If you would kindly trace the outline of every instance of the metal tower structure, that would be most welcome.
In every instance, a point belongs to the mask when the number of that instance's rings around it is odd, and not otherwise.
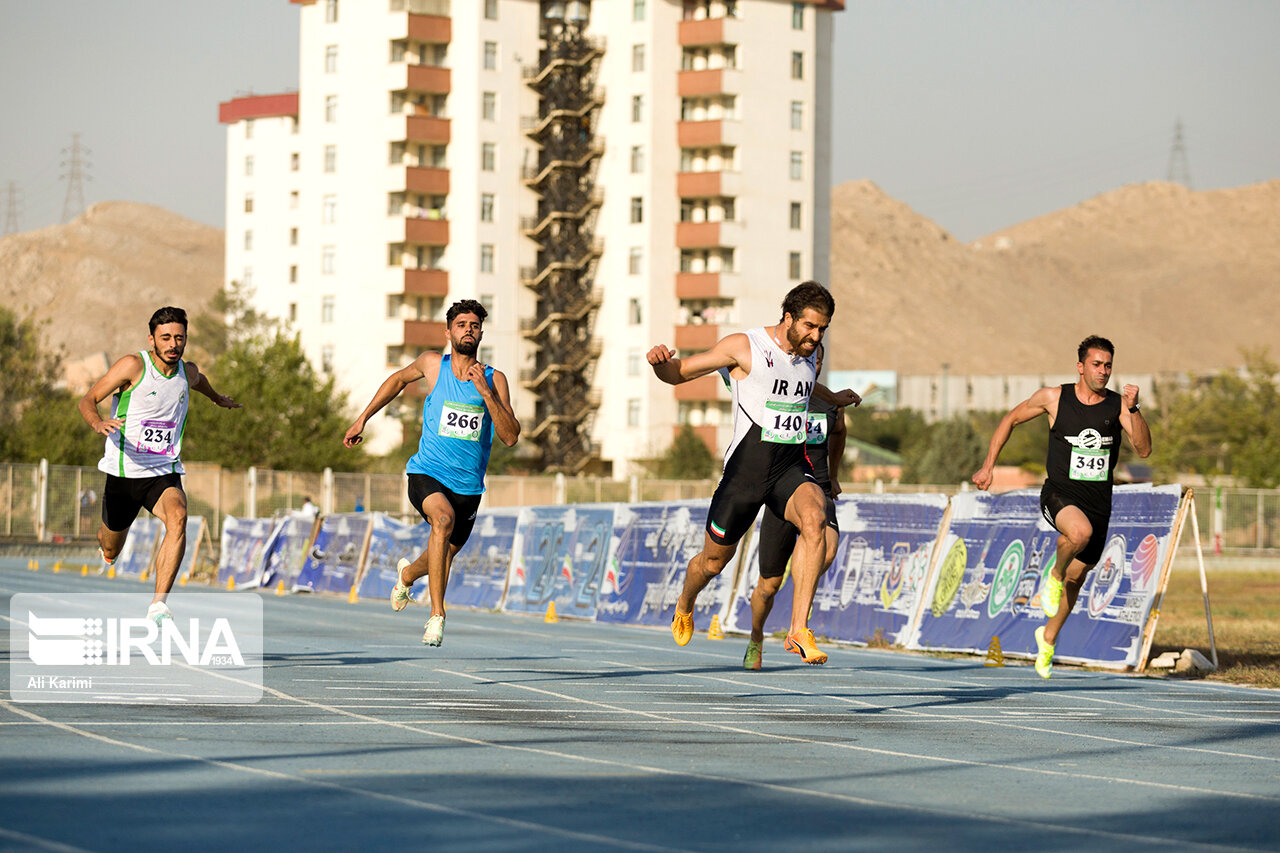
[[[537,266],[520,270],[522,283],[536,295],[535,316],[521,320],[521,334],[535,346],[534,368],[520,371],[521,384],[536,395],[534,423],[527,436],[539,449],[545,470],[577,474],[598,464],[598,453],[589,436],[600,400],[592,385],[593,370],[602,349],[592,333],[602,294],[594,287],[597,263],[603,247],[594,236],[595,218],[603,198],[594,180],[604,144],[594,131],[604,95],[595,85],[598,59],[603,55],[603,44],[585,36],[591,5],[588,0],[540,0],[541,47],[538,66],[524,69],[526,83],[539,95],[538,115],[524,119],[525,134],[538,146],[537,164],[523,169],[524,183],[538,196],[537,216],[522,220],[522,232],[537,244]]]
[[[63,151],[70,159],[59,164],[68,170],[62,177],[68,180],[67,194],[64,203],[61,222],[65,224],[85,209],[83,182],[86,178],[84,172],[89,164],[81,158],[91,153],[87,148],[83,148],[80,143],[80,134],[73,132],[71,149]]]
[[[1181,119],[1176,121],[1168,169],[1168,181],[1178,183],[1190,189],[1191,185],[1188,156],[1184,141]]]

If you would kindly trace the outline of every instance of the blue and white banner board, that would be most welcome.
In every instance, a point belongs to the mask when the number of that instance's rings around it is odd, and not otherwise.
[[[617,544],[602,587],[596,620],[603,622],[623,622],[651,625],[670,625],[676,601],[683,587],[689,561],[701,551],[705,537],[705,527],[709,501],[704,500],[620,505],[615,513],[614,538]],[[694,610],[695,627],[706,629],[713,615],[723,618],[731,596],[737,556],[697,597]]]
[[[430,534],[430,527],[425,521],[415,525],[405,524],[380,512],[372,513],[373,524],[363,573],[360,578],[358,594],[361,598],[388,599],[397,581],[398,560],[405,559],[411,562],[425,551]],[[427,579],[424,575],[413,586],[411,597],[416,602],[427,601]]]
[[[263,553],[275,527],[275,521],[270,518],[246,519],[228,516],[224,521],[220,539],[221,543],[217,582],[223,586],[231,579],[237,588],[258,587],[261,577],[261,568]]]
[[[611,552],[615,509],[614,504],[580,504],[560,506],[526,507],[520,513],[513,545],[513,555],[503,607],[505,611],[543,613],[552,602],[558,615],[593,620],[596,615],[596,603]]]
[[[288,588],[292,586],[303,564],[311,538],[317,523],[316,518],[308,514],[292,513],[278,519],[263,550],[260,569],[260,586],[269,587],[282,583]]]
[[[501,606],[511,565],[520,510],[516,508],[488,510],[479,514],[469,538],[453,559],[445,599],[450,606],[455,606],[494,609]]]
[[[159,519],[147,513],[140,513],[129,529],[126,540],[114,564],[116,575],[141,576],[149,570],[156,545],[163,533],[163,526]]]
[[[372,530],[374,513],[348,513],[324,516],[311,549],[305,556],[302,568],[293,586],[293,591],[330,592],[347,594],[357,580],[365,550]]]
[[[953,498],[948,528],[919,608],[920,621],[908,647],[920,649],[975,652],[987,650],[993,637],[998,637],[1004,654],[1035,656],[1034,630],[1047,621],[1040,607],[1040,595],[1056,557],[1057,532],[1041,517],[1038,489],[1001,494],[963,493]],[[1115,668],[1138,667],[1143,634],[1154,605],[1173,543],[1171,535],[1179,512],[1181,486],[1117,486],[1113,492],[1112,514],[1100,560],[1087,576],[1071,616],[1057,639],[1055,660]]]

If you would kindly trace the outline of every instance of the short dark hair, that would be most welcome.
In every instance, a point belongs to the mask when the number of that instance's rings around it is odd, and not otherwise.
[[[482,325],[487,316],[487,311],[479,301],[472,299],[463,299],[450,306],[446,313],[446,325],[451,326],[453,321],[458,315],[466,313],[475,314],[479,319]]]
[[[1114,346],[1110,340],[1096,335],[1091,335],[1083,340],[1079,345],[1078,350],[1078,362],[1083,363],[1090,349],[1098,349],[1106,352],[1114,358]]]
[[[782,311],[784,316],[790,314],[793,319],[798,319],[805,309],[813,309],[829,318],[833,317],[835,305],[834,300],[829,291],[820,283],[810,280],[801,283],[790,290],[786,295],[782,303]]]
[[[188,321],[186,313],[183,309],[170,306],[166,306],[155,311],[151,317],[149,323],[149,332],[152,336],[158,326],[174,323],[180,323],[184,328],[188,326]]]

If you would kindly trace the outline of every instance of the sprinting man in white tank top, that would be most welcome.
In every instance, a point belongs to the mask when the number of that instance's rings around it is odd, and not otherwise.
[[[132,524],[142,506],[159,518],[166,528],[156,560],[155,594],[147,615],[158,624],[171,615],[165,602],[185,552],[187,505],[181,479],[184,470],[179,459],[191,391],[198,391],[223,408],[241,408],[239,403],[214,391],[207,377],[195,365],[182,360],[187,340],[187,316],[181,308],[165,307],[157,310],[149,320],[149,349],[121,357],[78,402],[79,412],[93,430],[106,437],[104,456],[97,467],[107,475],[102,502],[102,523],[97,534],[101,553],[107,564],[113,563],[123,547]],[[113,396],[110,418],[102,418],[97,406],[109,396]]]
[[[791,560],[794,589],[793,611],[785,648],[811,664],[824,664],[828,656],[819,650],[806,623],[826,553],[826,497],[816,481],[805,452],[808,400],[812,393],[834,406],[858,405],[860,397],[849,389],[835,394],[816,381],[815,353],[834,312],[834,301],[827,289],[816,282],[805,282],[790,290],[782,304],[782,320],[777,324],[727,336],[705,352],[681,358],[663,344],[653,347],[646,356],[659,380],[676,385],[727,367],[732,381],[735,421],[734,436],[726,454],[723,476],[710,504],[703,550],[690,561],[682,591],[675,608],[671,631],[678,645],[688,644],[694,631],[692,613],[697,595],[728,563],[762,505],[800,530]]]

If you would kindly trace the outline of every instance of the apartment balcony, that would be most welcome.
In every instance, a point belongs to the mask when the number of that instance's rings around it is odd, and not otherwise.
[[[676,224],[676,247],[681,249],[690,248],[715,248],[724,245],[722,231],[722,222],[681,222]]]
[[[677,350],[703,351],[711,348],[721,337],[720,325],[715,324],[699,324],[695,325],[675,325],[674,343]]]
[[[725,32],[726,18],[711,18],[709,19],[680,21],[678,31],[678,43],[682,46],[694,46],[717,45],[726,43]]]
[[[718,371],[672,387],[676,401],[714,401],[728,398],[729,393],[725,386],[722,378]]]
[[[404,320],[403,345],[407,347],[422,347],[434,349],[441,349],[447,341],[446,326],[443,322],[432,321]]]
[[[703,172],[683,172],[677,173],[677,197],[682,198],[711,198],[726,195],[724,191],[724,171],[705,171]]]
[[[732,280],[726,280],[729,274],[718,272],[704,272],[700,273],[682,272],[676,274],[675,283],[675,294],[677,299],[684,300],[709,299],[719,298],[727,292],[731,293],[735,291]]]
[[[677,140],[680,148],[703,148],[725,146],[735,146],[739,144],[741,134],[739,122],[720,119],[697,121],[682,121],[677,123]]]
[[[406,167],[404,186],[405,191],[433,195],[448,195],[450,187],[450,178],[448,169],[426,167]]]
[[[445,219],[439,219],[410,217],[404,220],[405,243],[419,245],[442,246],[449,245],[449,221]]]
[[[404,138],[407,143],[420,143],[444,145],[451,141],[451,125],[449,119],[428,115],[412,115],[406,116]]]
[[[409,39],[415,41],[436,44],[448,43],[452,40],[451,25],[451,17],[447,14],[416,14],[412,13],[405,16],[404,26],[392,37],[398,39]]]
[[[677,94],[681,97],[703,97],[727,94],[741,94],[741,78],[737,69],[726,68],[716,69],[678,71]]]
[[[404,294],[414,296],[442,297],[448,294],[448,271],[440,269],[406,269],[404,275]]]
[[[451,70],[445,67],[413,64],[405,64],[397,67],[397,73],[401,74],[393,90],[435,94],[448,94],[451,90]]]

